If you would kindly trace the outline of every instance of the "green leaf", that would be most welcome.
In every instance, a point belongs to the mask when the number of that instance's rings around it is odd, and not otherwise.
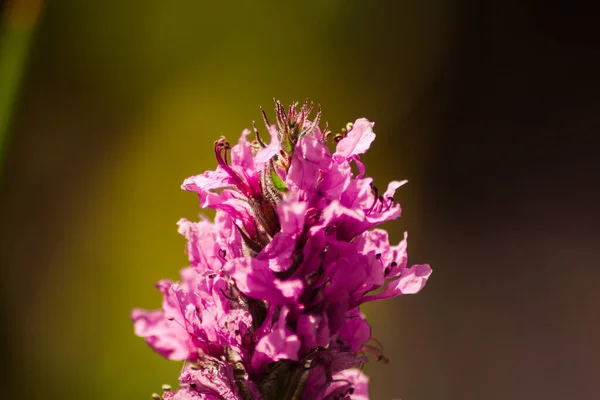
[[[277,171],[273,170],[271,172],[271,179],[274,186],[278,191],[282,192],[286,192],[288,189],[286,185],[276,172]]]

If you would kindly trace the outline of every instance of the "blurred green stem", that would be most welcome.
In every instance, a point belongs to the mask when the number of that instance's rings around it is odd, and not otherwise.
[[[43,4],[43,0],[13,0],[4,6],[4,14],[0,22],[0,170],[3,162],[5,147],[7,143],[10,129],[11,116],[15,102],[18,96],[19,85],[26,63],[29,48]]]

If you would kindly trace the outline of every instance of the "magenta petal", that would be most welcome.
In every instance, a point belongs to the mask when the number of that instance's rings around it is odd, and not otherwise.
[[[288,235],[300,234],[303,230],[304,222],[308,205],[306,202],[288,201],[282,201],[278,206],[277,210],[282,232]]]
[[[331,157],[328,149],[324,143],[306,135],[298,141],[286,179],[287,186],[296,188],[302,192],[311,193],[316,186],[321,172],[328,170],[331,164]]]
[[[341,164],[336,164],[323,175],[321,181],[318,186],[318,190],[322,193],[325,198],[332,200],[339,200],[344,192],[347,190],[351,182],[352,172],[350,165],[346,162]]]
[[[366,152],[375,138],[375,134],[372,129],[374,124],[364,118],[357,119],[348,133],[346,137],[339,142],[336,147],[336,152],[334,155],[334,159],[339,162],[340,161],[351,157],[355,155],[362,154]]]
[[[197,223],[191,222],[185,219],[181,219],[178,223],[178,232],[184,236],[187,240],[186,250],[188,257],[191,266],[205,270],[207,269],[217,271],[221,268],[224,262],[222,258],[218,257],[217,253],[219,246],[216,241],[215,225],[205,220],[203,220]]]
[[[393,181],[389,183],[386,191],[383,196],[385,198],[393,198],[394,195],[396,190],[400,187],[404,185],[409,182],[406,180],[402,180],[404,181]]]
[[[171,360],[186,360],[193,356],[195,350],[190,342],[188,333],[180,326],[175,321],[165,318],[164,312],[160,310],[152,311],[147,311],[139,309],[134,309],[131,315],[134,325],[134,330],[136,335],[144,338],[150,347],[163,356]]]
[[[191,177],[185,179],[181,187],[184,190],[197,193],[200,200],[200,206],[203,208],[210,207],[214,204],[221,202],[221,195],[213,192],[213,190],[235,185],[234,184],[230,176],[226,171],[219,167],[213,171],[206,171],[205,173]]]
[[[290,329],[286,328],[286,318],[289,312],[285,308],[281,310],[278,322],[272,331],[268,334],[260,339],[256,346],[252,360],[252,366],[255,371],[260,371],[264,369],[268,363],[284,359],[297,361],[301,343],[298,337]]]
[[[420,265],[415,265],[410,268],[405,268],[399,280],[398,279],[397,289],[401,291],[402,294],[416,294],[423,288],[432,272],[431,267],[427,264],[418,264]]]
[[[190,387],[190,391],[205,395],[207,399],[239,400],[240,396],[235,380],[233,368],[229,364],[215,360],[203,360],[201,363],[201,368],[195,369],[187,368],[181,373],[180,380],[181,383]]]
[[[406,268],[402,270],[400,278],[390,281],[387,286],[382,292],[375,295],[366,296],[361,300],[364,302],[385,299],[407,294],[416,294],[423,288],[432,272],[432,270],[430,266],[426,264],[421,264],[419,265],[415,265],[410,268]]]
[[[231,152],[232,165],[241,167],[241,169],[245,172],[253,169],[254,165],[252,151],[252,144],[248,141],[248,137],[250,134],[250,130],[246,129],[242,132],[239,141],[238,139],[238,144],[232,147]]]
[[[296,330],[306,348],[310,348],[323,347],[329,344],[331,337],[327,320],[326,315],[303,314],[298,317]]]
[[[371,335],[371,329],[365,318],[365,316],[356,309],[354,312],[349,312],[348,316],[344,325],[340,331],[340,338],[344,341],[349,344],[354,352],[358,352],[362,347],[364,343],[370,339]]]
[[[267,301],[272,305],[294,304],[302,292],[303,284],[300,280],[288,280],[284,281],[277,279],[266,261],[255,259],[240,258],[228,261],[224,268],[235,281],[238,289],[243,293],[253,298]]]
[[[295,248],[296,240],[282,232],[280,232],[274,236],[273,240],[257,255],[256,259],[267,262],[271,270],[275,272],[280,272],[286,270],[292,266],[292,255]]]

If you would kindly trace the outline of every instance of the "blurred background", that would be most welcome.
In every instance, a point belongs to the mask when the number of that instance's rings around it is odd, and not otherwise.
[[[371,377],[371,399],[438,400],[597,399],[600,394],[599,249],[600,198],[598,148],[593,141],[600,129],[598,44],[595,38],[598,12],[575,2],[441,0],[371,1],[340,0],[289,2],[106,0],[102,2],[15,0],[1,4],[0,62],[0,251],[2,310],[2,397],[24,399],[146,399],[164,383],[176,384],[180,363],[163,360],[134,335],[129,313],[133,307],[158,308],[161,300],[153,284],[161,278],[176,278],[187,260],[175,224],[180,217],[198,219],[197,197],[178,188],[184,178],[216,166],[211,143],[222,134],[233,140],[254,120],[260,120],[259,105],[271,110],[273,96],[287,104],[307,97],[322,105],[325,119],[334,130],[363,115],[376,123],[377,138],[364,160],[380,188],[393,178],[411,181],[398,194],[405,216],[387,226],[395,242],[408,230],[410,263],[430,262],[435,271],[423,293],[369,305],[364,310],[391,363],[385,365],[372,361],[365,369]]]

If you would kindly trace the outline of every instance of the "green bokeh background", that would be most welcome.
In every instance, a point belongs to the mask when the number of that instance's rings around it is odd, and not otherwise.
[[[215,166],[211,143],[222,134],[235,141],[242,129],[260,118],[258,105],[270,109],[274,95],[285,103],[308,98],[323,105],[324,118],[334,130],[362,115],[376,122],[377,139],[366,159],[368,171],[384,187],[390,179],[411,179],[411,185],[400,194],[407,216],[388,226],[397,241],[405,229],[411,231],[412,261],[426,262],[419,239],[420,170],[427,161],[426,124],[410,117],[441,68],[444,53],[451,47],[458,18],[446,1],[373,2],[336,0],[295,2],[237,1],[111,1],[48,1],[38,19],[24,27],[36,32],[32,41],[20,43],[29,51],[10,126],[2,181],[3,301],[10,329],[5,331],[13,373],[8,374],[8,387],[19,391],[21,398],[145,399],[163,383],[175,384],[181,363],[164,361],[134,335],[129,316],[132,307],[158,308],[161,299],[153,284],[163,277],[175,278],[186,262],[183,239],[177,235],[175,223],[180,217],[198,219],[197,197],[178,189],[184,178]],[[376,337],[383,342],[390,365],[373,363],[366,370],[372,377],[372,398],[379,399],[403,396],[426,384],[425,376],[410,371],[418,367],[418,354],[427,351],[425,340],[406,343],[408,326],[420,323],[409,307],[418,301],[418,297],[379,303],[365,308]],[[0,49],[4,58],[13,56],[9,47]]]
[[[134,335],[129,315],[133,307],[158,308],[161,299],[153,284],[161,278],[175,279],[186,262],[183,239],[175,232],[178,218],[198,219],[197,196],[178,189],[183,179],[215,166],[212,142],[222,134],[233,141],[260,116],[259,105],[270,110],[273,96],[287,103],[309,98],[322,105],[324,118],[334,130],[361,116],[375,121],[376,140],[363,160],[379,188],[396,178],[411,181],[396,194],[403,207],[403,218],[385,225],[395,242],[408,230],[410,263],[431,262],[434,272],[423,292],[363,307],[390,363],[367,363],[372,400],[530,400],[597,399],[600,392],[599,254],[600,188],[597,137],[600,130],[597,13],[576,2],[503,1],[451,0],[207,1],[203,0],[157,1],[11,0],[0,4],[0,319],[0,399],[147,399],[165,383],[175,385],[182,363],[165,361]]]

